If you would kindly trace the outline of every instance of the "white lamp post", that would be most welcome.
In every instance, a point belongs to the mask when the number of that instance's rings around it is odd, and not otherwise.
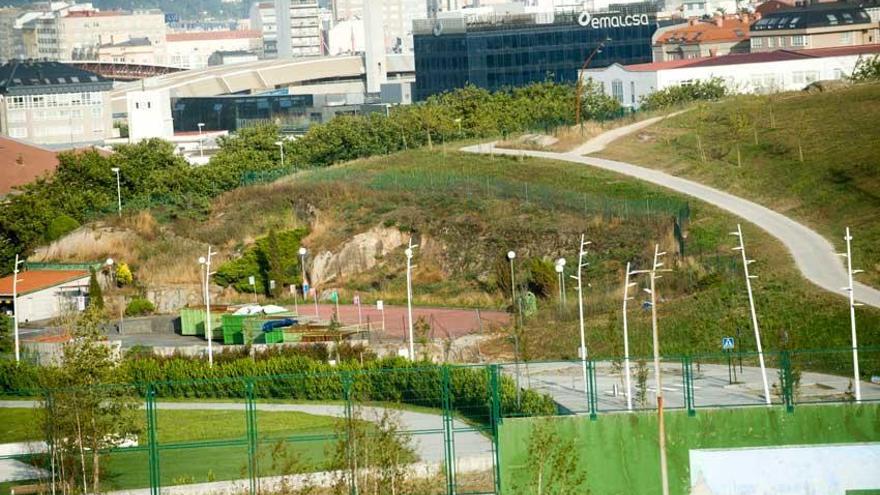
[[[846,253],[840,253],[847,258],[848,287],[844,288],[849,294],[852,350],[853,357],[854,389],[856,402],[861,402],[861,397],[860,376],[858,356],[857,337],[855,313],[855,307],[862,304],[856,303],[854,297],[854,288],[853,275],[859,273],[863,272],[863,270],[852,268],[852,261],[851,242],[853,238],[850,233],[849,227],[847,227],[845,238],[847,249]]]
[[[199,134],[199,147],[200,157],[203,157],[203,143],[202,130],[204,126],[205,128],[205,124],[200,122],[201,123],[197,123]]]
[[[209,283],[212,273],[210,269],[212,256],[217,253],[212,251],[210,246],[208,246],[207,255],[206,257],[200,257],[199,262],[204,268],[204,299],[206,311],[205,328],[205,335],[208,342],[208,348],[209,366],[213,367],[213,354],[212,345],[213,337],[210,307],[210,300]]]
[[[519,315],[519,306],[516,299],[515,284],[514,261],[516,257],[515,251],[511,250],[507,254],[510,264],[510,277],[512,301],[512,306],[514,317],[514,332],[513,332],[515,351],[516,397],[518,408],[521,403],[520,370],[519,365],[519,340],[518,336],[520,320]]]
[[[308,285],[306,276],[305,265],[305,258],[308,252],[308,250],[304,247],[300,247],[298,251],[301,260],[302,280],[302,286],[303,292],[304,304],[307,304],[308,300]],[[314,300],[315,310],[315,316],[316,320],[319,319],[319,312],[317,300],[317,290],[315,290],[315,296]]]
[[[583,300],[583,279],[582,272],[583,268],[589,264],[583,261],[587,253],[586,248],[591,242],[585,240],[585,236],[582,234],[579,247],[577,276],[571,276],[576,279],[578,284],[577,288],[579,300],[579,318],[580,344],[580,355],[582,367],[582,376],[584,383],[584,392],[589,404],[588,390],[587,369],[587,350],[585,340],[585,330]]]
[[[122,209],[121,200],[121,194],[120,171],[120,167],[114,167],[110,169],[115,173],[116,177],[117,193],[117,203],[118,215],[121,216]]]
[[[412,243],[411,237],[410,239],[408,247],[405,251],[405,253],[407,264],[406,273],[407,295],[408,321],[409,356],[410,360],[415,360],[413,334],[412,298],[412,260],[414,253],[414,248],[419,247]]]
[[[284,143],[281,141],[277,141],[276,140],[275,145],[279,147],[280,152],[281,166],[282,170],[284,167],[284,158],[285,160],[284,151]]]
[[[622,310],[623,328],[624,350],[624,364],[625,382],[627,410],[632,411],[631,379],[630,360],[628,334],[628,318],[627,311],[628,301],[635,298],[629,296],[629,288],[638,285],[630,281],[630,276],[641,272],[631,272],[631,263],[627,261],[625,276],[625,280],[623,294],[623,306]]]
[[[112,258],[108,258],[105,262],[105,264],[108,268],[108,275],[111,283],[113,283],[115,279],[115,273],[113,269],[114,261]]]
[[[566,258],[559,258],[556,263],[562,267],[562,279],[561,277],[562,283],[561,290],[563,306],[565,306],[567,302],[566,290],[565,285],[565,278],[564,271],[566,264]]]
[[[557,276],[559,287],[559,309],[561,314],[563,308],[563,292],[562,285],[564,277],[563,270],[564,272],[564,267],[557,262],[555,265],[555,269]]]
[[[13,315],[14,337],[14,343],[15,359],[17,363],[20,362],[20,349],[19,328],[18,324],[19,320],[19,314],[17,304],[17,285],[20,280],[18,279],[19,267],[24,261],[20,259],[19,255],[16,253],[13,272]]]
[[[744,244],[744,240],[740,224],[738,224],[736,232],[730,234],[739,238],[739,246],[732,248],[736,251],[740,251],[742,259],[750,308],[750,312],[752,324],[754,330],[761,374],[766,405],[771,406],[771,399],[766,371],[758,322],[751,284],[751,279],[758,277],[749,274],[749,265],[755,261],[747,258]]]

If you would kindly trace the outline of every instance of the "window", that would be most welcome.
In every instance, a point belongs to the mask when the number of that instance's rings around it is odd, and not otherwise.
[[[791,47],[807,47],[807,37],[804,35],[796,35],[791,37]]]
[[[826,14],[826,17],[829,23],[829,25],[837,25],[839,21],[838,21],[837,17],[833,14]]]
[[[763,38],[758,37],[756,38],[752,38],[751,42],[752,48],[761,48],[763,45]]]
[[[635,86],[635,84],[632,80],[630,83],[631,103],[633,105],[635,105],[636,101]]]
[[[852,33],[850,32],[842,32],[844,33],[840,33],[840,44],[843,45],[851,45],[852,43]]]
[[[768,39],[768,48],[775,48],[776,46],[776,39],[775,37],[771,37],[769,38]]]
[[[797,71],[792,74],[792,83],[800,85],[806,85],[815,82],[819,79],[819,75],[818,71]]]
[[[15,138],[27,138],[28,136],[27,128],[14,127],[9,129],[9,133],[10,137]]]
[[[623,85],[622,81],[618,79],[612,80],[612,97],[616,99],[621,104],[624,102]]]
[[[27,121],[27,113],[24,111],[10,111],[7,115],[7,123],[22,123]]]

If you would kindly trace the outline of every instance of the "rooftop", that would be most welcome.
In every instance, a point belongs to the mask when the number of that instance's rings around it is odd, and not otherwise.
[[[0,95],[21,90],[52,87],[63,87],[69,85],[96,84],[104,83],[108,89],[112,86],[112,82],[94,73],[77,68],[73,66],[53,61],[23,60],[14,60],[0,66]]]
[[[0,196],[10,193],[13,189],[34,181],[39,177],[49,174],[55,170],[58,164],[58,159],[53,151],[0,135],[0,168],[3,172],[0,176]]]
[[[765,52],[738,54],[733,54],[715,57],[707,57],[692,59],[678,60],[621,66],[626,70],[632,72],[650,72],[683,68],[706,67],[783,61],[869,54],[880,54],[880,44],[796,50],[781,50]],[[605,68],[588,70],[587,72],[602,72]]]
[[[168,42],[193,41],[203,41],[233,39],[240,39],[261,38],[263,32],[256,30],[235,30],[233,31],[203,31],[195,32],[169,33],[166,38]]]
[[[817,4],[801,7],[779,10],[768,14],[751,25],[751,32],[765,31],[787,30],[850,25],[857,24],[871,24],[871,18],[864,9],[854,5],[831,3],[829,4]]]
[[[19,296],[57,286],[72,282],[90,275],[88,271],[72,270],[34,270],[30,271],[23,271],[18,274],[19,281],[17,285],[17,293]],[[12,296],[12,291],[13,275],[0,278],[0,295],[5,296]]]
[[[149,46],[152,44],[148,37],[141,37],[137,38],[130,38],[124,41],[119,42],[115,43],[110,43],[99,45],[103,48],[118,47],[126,47]]]
[[[750,19],[746,17],[734,16],[704,20],[699,20],[683,25],[678,25],[667,30],[657,37],[655,44],[659,45],[673,43],[683,44],[709,42],[735,42],[747,40],[749,36]]]

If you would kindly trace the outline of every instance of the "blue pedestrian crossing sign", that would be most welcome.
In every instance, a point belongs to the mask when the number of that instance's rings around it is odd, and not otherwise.
[[[722,349],[725,350],[730,350],[734,349],[735,345],[734,338],[732,337],[723,337],[722,340]]]

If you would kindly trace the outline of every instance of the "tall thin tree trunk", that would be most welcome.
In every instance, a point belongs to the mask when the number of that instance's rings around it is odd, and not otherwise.
[[[83,492],[84,494],[88,492],[87,483],[87,473],[86,469],[81,422],[80,416],[78,410],[75,414],[75,418],[77,434],[77,442],[80,456],[81,468],[83,479],[82,478]]]
[[[701,159],[701,162],[705,164],[706,160],[706,158],[702,142],[701,136],[698,132],[696,135],[698,144],[698,147]]]

